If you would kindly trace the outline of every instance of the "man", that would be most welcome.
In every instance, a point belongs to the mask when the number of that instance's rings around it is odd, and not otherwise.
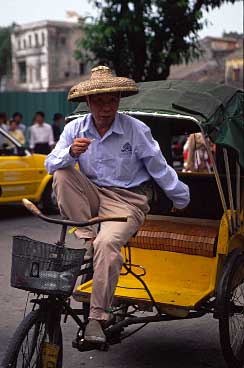
[[[17,128],[19,130],[23,133],[24,136],[25,134],[26,126],[22,123],[23,117],[23,115],[19,112],[15,112],[12,117],[15,122],[16,122]]]
[[[34,123],[30,128],[30,148],[32,152],[43,154],[48,154],[51,150],[54,145],[54,141],[52,127],[44,121],[45,117],[45,114],[41,111],[37,111],[34,117]]]
[[[0,127],[5,130],[8,130],[7,118],[7,114],[4,112],[0,112]]]
[[[25,143],[25,139],[24,135],[20,129],[18,129],[18,126],[15,120],[10,120],[9,125],[9,134],[19,141],[23,146]]]
[[[127,223],[106,222],[102,224],[98,233],[94,227],[81,228],[76,231],[76,237],[83,239],[83,243],[89,250],[93,249],[94,253],[93,262],[94,271],[93,280],[93,289],[91,297],[89,322],[85,332],[85,339],[90,342],[99,343],[106,341],[102,328],[103,322],[109,318],[108,312],[118,280],[123,261],[120,251],[122,245],[126,243],[142,224],[149,209],[149,202],[152,197],[152,190],[150,184],[152,178],[163,188],[167,196],[173,201],[174,207],[181,209],[187,206],[189,202],[189,190],[187,186],[178,180],[176,172],[168,166],[160,151],[158,143],[152,138],[150,130],[145,124],[138,120],[117,112],[120,98],[127,95],[138,93],[138,88],[134,81],[126,78],[114,77],[110,69],[103,66],[92,69],[91,78],[70,89],[69,100],[86,101],[91,112],[85,116],[72,121],[66,125],[58,143],[46,160],[46,166],[49,173],[54,173],[54,186],[61,214],[67,218],[80,221],[96,216],[128,216]],[[80,171],[74,169],[75,162],[79,163]]]
[[[6,131],[8,130],[7,119],[7,114],[4,112],[0,112],[0,128],[1,128]],[[6,142],[5,138],[1,133],[0,135],[0,149],[2,150],[4,149],[4,145]]]
[[[60,113],[55,113],[53,117],[53,122],[52,127],[55,144],[58,141],[61,133],[61,126],[64,121],[64,118],[62,114]]]

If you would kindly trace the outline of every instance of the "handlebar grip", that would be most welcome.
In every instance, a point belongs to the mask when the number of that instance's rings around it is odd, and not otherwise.
[[[36,205],[29,201],[29,200],[25,198],[21,200],[23,201],[22,202],[26,208],[36,216],[40,216],[41,215],[41,211],[36,207]]]
[[[64,219],[54,218],[48,217],[42,214],[42,213],[32,202],[25,198],[21,200],[23,204],[31,213],[47,222],[52,223],[68,226],[82,227],[97,224],[103,222],[112,222],[110,221],[119,222],[127,222],[128,218],[129,217],[96,217],[86,221],[75,221]]]

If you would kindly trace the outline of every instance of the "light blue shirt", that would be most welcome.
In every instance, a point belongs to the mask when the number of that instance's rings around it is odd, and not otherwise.
[[[188,205],[190,199],[188,186],[179,181],[177,174],[173,168],[168,165],[160,150],[158,142],[153,139],[150,129],[142,122],[125,114],[117,113],[113,124],[103,137],[101,137],[95,127],[91,113],[76,119],[66,125],[55,148],[47,157],[45,163],[47,170],[51,174],[57,170],[72,165],[73,167],[77,161],[80,169],[92,182],[101,187],[112,187],[129,188],[137,186],[144,182],[153,178],[164,191],[168,198],[173,201],[173,205],[177,208],[183,208]],[[69,153],[71,145],[75,138],[82,138],[96,139],[89,146],[86,152],[81,154],[78,158],[73,158]]]

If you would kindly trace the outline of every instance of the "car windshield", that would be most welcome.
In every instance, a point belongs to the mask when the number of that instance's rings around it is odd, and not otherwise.
[[[0,155],[2,156],[6,156],[17,155],[18,153],[17,146],[13,143],[11,139],[7,137],[0,131]]]

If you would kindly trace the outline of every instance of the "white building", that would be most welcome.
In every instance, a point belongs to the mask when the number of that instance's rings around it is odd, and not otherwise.
[[[83,75],[86,71],[85,65],[74,58],[74,52],[77,42],[82,36],[82,32],[79,23],[61,21],[41,21],[37,22],[16,26],[11,36],[12,47],[13,81],[16,89],[32,91],[45,91],[53,88],[58,90],[58,85],[66,84],[69,80],[76,79],[81,75]]]

